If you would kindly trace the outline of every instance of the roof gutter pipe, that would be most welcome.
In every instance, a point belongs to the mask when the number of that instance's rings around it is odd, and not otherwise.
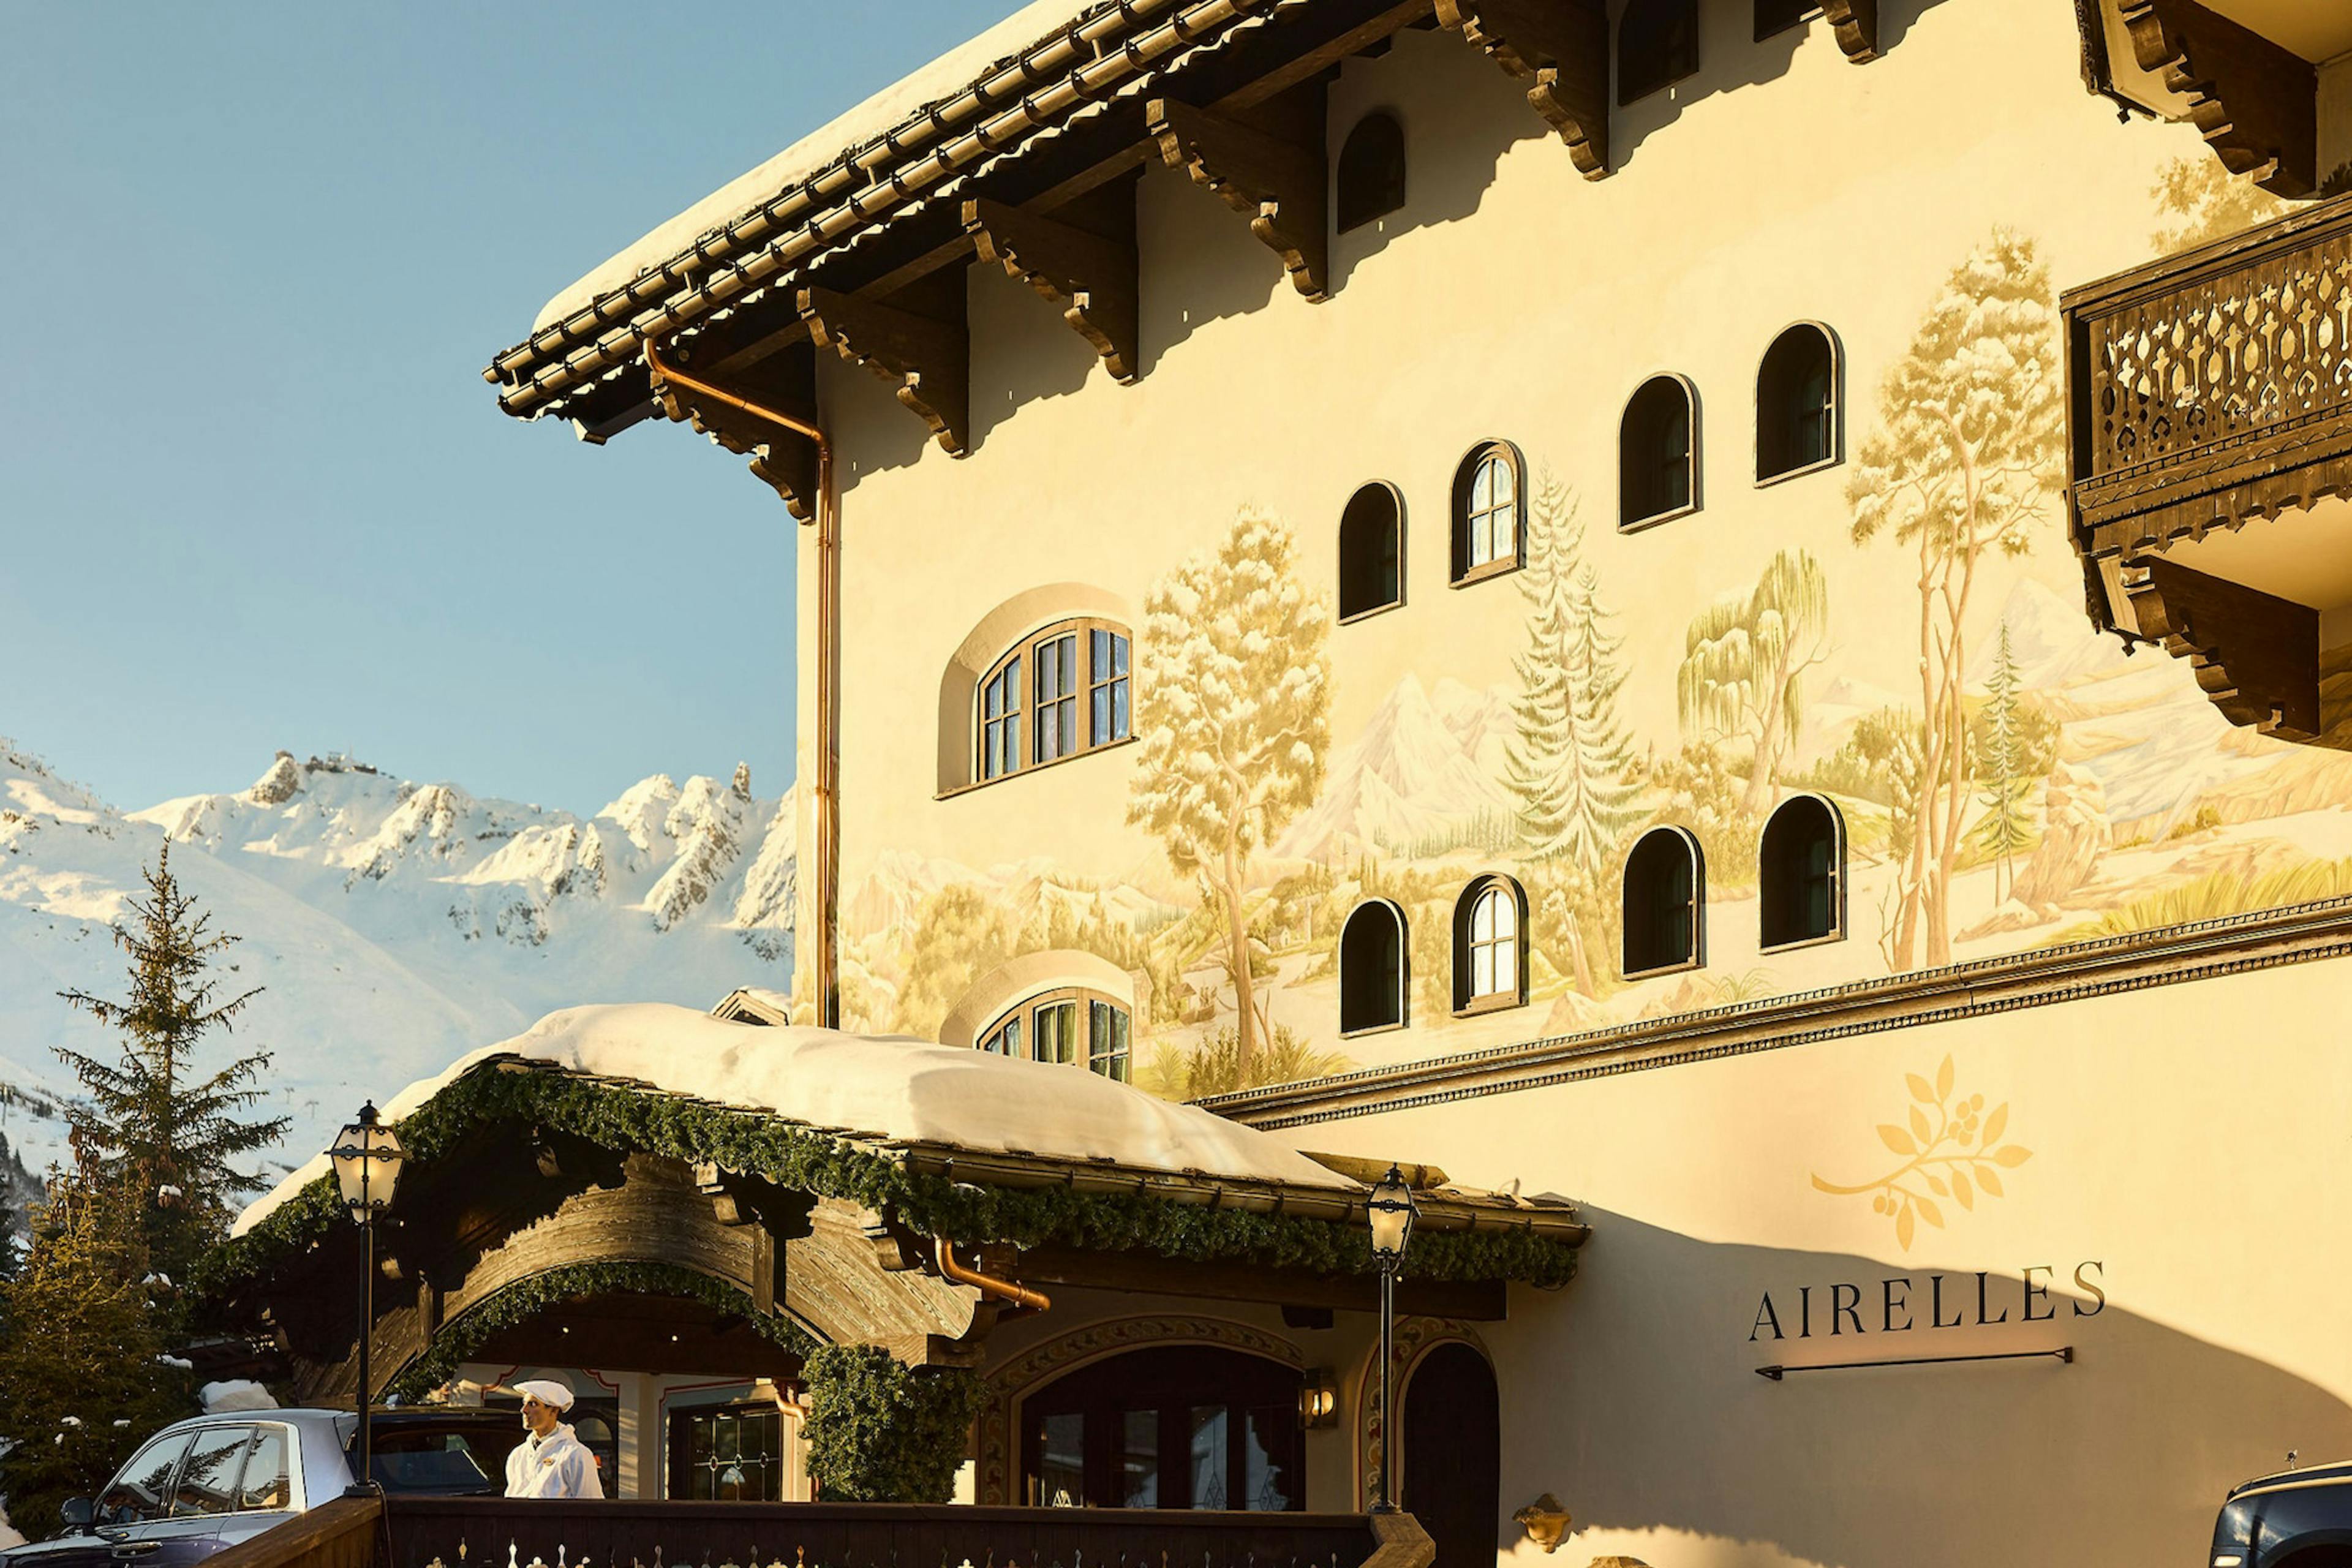
[[[1017,1307],[1041,1311],[1050,1309],[1051,1300],[1045,1293],[964,1267],[955,1258],[952,1243],[946,1236],[936,1237],[936,1256],[941,1276],[951,1281],[978,1288],[984,1295],[996,1297]]]
[[[816,423],[745,398],[696,376],[665,359],[658,345],[649,337],[644,344],[645,359],[656,391],[671,383],[699,399],[717,404],[812,441],[817,451],[817,492],[814,511],[816,553],[816,668],[814,682],[814,779],[811,803],[814,866],[814,973],[816,1023],[828,1029],[840,1027],[838,970],[839,816],[840,525],[832,444]]]

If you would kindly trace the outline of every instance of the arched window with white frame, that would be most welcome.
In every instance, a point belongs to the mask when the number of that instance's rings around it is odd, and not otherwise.
[[[1129,739],[1132,733],[1129,635],[1124,626],[1089,617],[1059,622],[1031,633],[1002,655],[982,679],[977,693],[975,781],[991,781]]]
[[[1527,956],[1525,894],[1517,882],[1507,877],[1490,874],[1472,880],[1457,900],[1454,924],[1454,1007],[1457,1013],[1475,1013],[1522,1005],[1526,1000]]]
[[[1473,448],[1458,468],[1453,491],[1451,580],[1457,587],[1518,568],[1524,562],[1526,489],[1524,461],[1516,446],[1502,440],[1488,440]]]

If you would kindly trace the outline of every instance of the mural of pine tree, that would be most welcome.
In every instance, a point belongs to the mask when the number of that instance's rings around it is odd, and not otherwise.
[[[290,1124],[288,1118],[247,1120],[247,1113],[268,1095],[261,1078],[271,1058],[267,1051],[247,1055],[205,1076],[194,1062],[212,1030],[228,1029],[259,988],[224,998],[220,978],[207,973],[219,954],[239,939],[215,931],[170,869],[168,845],[145,876],[147,898],[129,901],[135,924],[114,926],[115,942],[130,957],[130,996],[119,1002],[76,990],[59,995],[122,1036],[122,1056],[114,1065],[61,1047],[57,1050],[79,1079],[88,1099],[68,1111],[79,1182],[119,1211],[128,1240],[144,1251],[146,1268],[184,1281],[199,1254],[226,1227],[236,1199],[260,1190],[262,1179],[232,1167],[235,1158],[270,1147]]]
[[[2034,781],[2028,763],[2020,712],[2021,675],[2013,652],[2009,623],[2005,616],[1999,626],[1992,666],[1988,678],[1982,742],[1977,750],[1977,770],[1986,788],[1980,798],[1988,811],[1978,827],[1985,852],[1998,857],[1995,894],[1998,902],[2014,887],[2013,854],[2030,840],[2026,797]]]
[[[1609,628],[1613,616],[1601,596],[1597,572],[1580,557],[1582,526],[1567,487],[1548,473],[1540,479],[1530,508],[1528,563],[1520,579],[1528,605],[1526,647],[1513,658],[1521,689],[1511,703],[1517,728],[1505,752],[1509,781],[1520,798],[1518,828],[1529,853],[1539,858],[1563,858],[1597,876],[1624,834],[1643,815],[1631,743],[1618,714],[1616,698],[1625,674],[1619,662],[1622,638]]]

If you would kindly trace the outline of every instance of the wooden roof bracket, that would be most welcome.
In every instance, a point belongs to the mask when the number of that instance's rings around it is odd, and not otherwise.
[[[975,241],[981,261],[1000,263],[1010,277],[1028,284],[1040,297],[1062,308],[1066,321],[1093,346],[1118,382],[1130,384],[1139,374],[1139,270],[1131,193],[1123,192],[1126,233],[1115,237],[1093,233],[1057,219],[983,197],[964,202],[961,225]]]
[[[1878,0],[1824,0],[1824,16],[1832,25],[1838,44],[1852,63],[1860,64],[1879,58]]]
[[[2201,689],[2231,722],[2284,740],[2309,742],[2322,732],[2318,667],[2318,614],[2315,609],[2241,584],[2208,575],[2151,554],[2124,566],[2123,580],[2142,630],[2158,637],[2169,654],[2189,659]]]
[[[967,451],[970,428],[970,360],[968,330],[961,320],[942,320],[819,286],[799,289],[796,305],[818,345],[834,347],[846,362],[864,366],[890,385],[900,403],[924,420],[944,450],[960,457]]]
[[[2316,67],[2267,38],[2192,0],[2121,0],[2121,14],[2138,65],[2189,102],[2189,118],[2225,165],[2283,198],[2308,197],[2319,190]]]
[[[1488,55],[1510,78],[1531,81],[1526,94],[1532,107],[1559,135],[1580,172],[1590,180],[1608,175],[1611,49],[1608,16],[1602,0],[1435,0],[1438,22]]]
[[[681,395],[691,401],[697,419],[742,417],[790,451],[795,437],[814,454],[814,472],[798,494],[814,497],[816,580],[814,726],[816,755],[810,805],[814,864],[812,952],[814,1021],[823,1027],[839,1027],[838,947],[839,852],[840,535],[839,503],[831,444],[812,406],[807,415],[756,402],[707,382],[666,359],[653,338],[642,345],[652,388],[672,419],[680,418]],[[795,510],[794,515],[808,522],[809,513]],[[795,983],[796,996],[806,993]]]
[[[1249,221],[1254,236],[1280,258],[1297,292],[1311,301],[1328,299],[1328,168],[1324,147],[1288,140],[1209,110],[1164,97],[1149,101],[1145,124],[1169,167],[1180,168]]]

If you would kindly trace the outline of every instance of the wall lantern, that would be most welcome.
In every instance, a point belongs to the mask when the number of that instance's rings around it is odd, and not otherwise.
[[[1328,1429],[1338,1426],[1337,1385],[1333,1371],[1324,1368],[1315,1368],[1306,1372],[1300,1397],[1300,1419],[1302,1427],[1311,1430]]]
[[[373,1490],[371,1414],[373,1396],[370,1355],[373,1329],[373,1289],[375,1274],[375,1223],[393,1204],[404,1155],[391,1128],[382,1125],[372,1100],[363,1106],[356,1121],[341,1129],[330,1153],[343,1204],[362,1232],[362,1269],[358,1345],[358,1426],[352,1492],[365,1493]]]

